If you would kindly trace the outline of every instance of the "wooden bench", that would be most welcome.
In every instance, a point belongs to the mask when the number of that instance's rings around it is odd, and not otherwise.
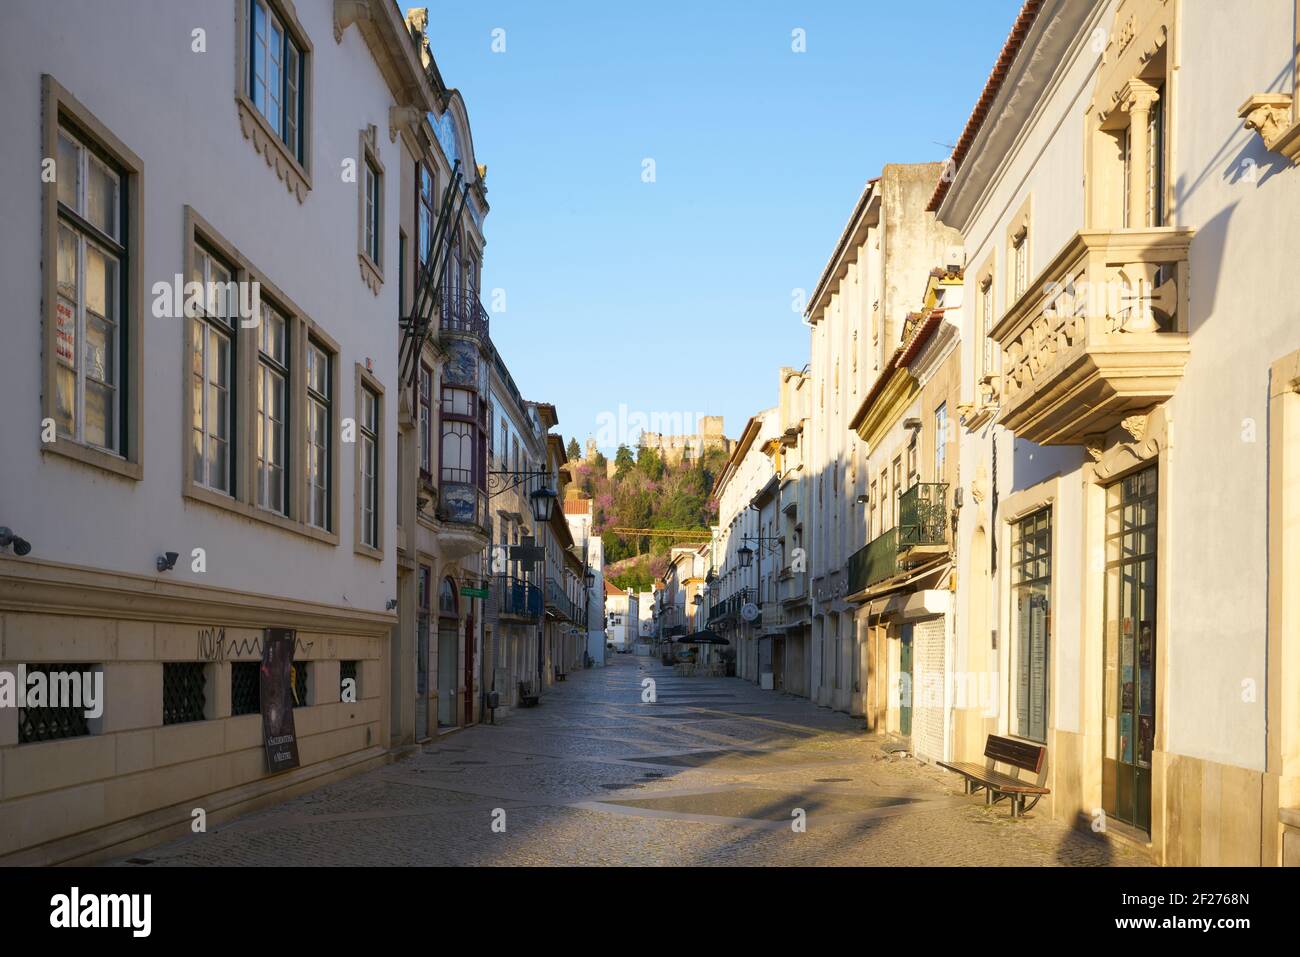
[[[1043,786],[1046,775],[1046,747],[990,734],[987,739],[985,751],[986,762],[982,765],[972,762],[938,762],[940,766],[964,776],[965,793],[972,794],[982,788],[986,790],[986,804],[992,805],[1004,797],[1011,797],[1012,818],[1019,817],[1036,805],[1043,795],[1050,793],[1050,789]],[[1027,771],[1038,776],[1035,782],[1022,781],[1016,774],[1017,770]],[[996,769],[999,764],[1006,765],[1013,769],[1009,774]],[[1033,801],[1025,807],[1025,797],[1033,795]]]
[[[531,692],[528,685],[521,681],[518,684],[518,692],[521,706],[528,707],[536,706],[539,702],[539,695]]]

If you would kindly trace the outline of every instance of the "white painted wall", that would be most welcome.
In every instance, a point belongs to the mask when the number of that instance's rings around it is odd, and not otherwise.
[[[181,414],[185,375],[182,321],[149,315],[151,284],[184,271],[183,210],[188,203],[318,323],[341,347],[336,419],[354,416],[354,363],[370,358],[387,391],[384,433],[395,435],[398,294],[396,276],[400,149],[387,139],[389,92],[357,28],[333,42],[332,3],[302,0],[296,10],[314,45],[311,116],[312,189],[301,205],[241,134],[234,101],[236,31],[233,5],[184,0],[147,6],[147,31],[120,6],[89,0],[63,0],[55,10],[44,0],[17,0],[6,5],[0,68],[3,72],[4,164],[16,177],[0,195],[0,222],[4,222],[0,285],[5,291],[3,373],[0,377],[2,519],[31,541],[33,558],[152,575],[155,556],[170,549],[183,555],[169,578],[258,593],[273,589],[288,597],[381,611],[395,592],[396,441],[386,441],[383,535],[386,555],[381,563],[353,554],[354,449],[340,446],[338,546],[331,546],[182,499],[182,448],[189,435]],[[39,451],[41,323],[41,74],[49,73],[141,158],[144,166],[143,278],[145,291],[142,481],[125,481]],[[381,130],[376,146],[387,173],[384,199],[386,267],[391,274],[377,298],[360,278],[357,260],[358,184],[341,182],[341,163],[357,155],[359,131],[369,123]],[[193,574],[185,557],[196,546],[207,550],[207,574]],[[207,30],[207,53],[191,53],[191,30]]]

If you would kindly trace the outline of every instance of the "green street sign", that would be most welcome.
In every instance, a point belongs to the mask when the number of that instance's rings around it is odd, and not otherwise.
[[[462,586],[459,590],[462,596],[486,599],[489,597],[489,590],[486,588],[475,588],[466,586]]]

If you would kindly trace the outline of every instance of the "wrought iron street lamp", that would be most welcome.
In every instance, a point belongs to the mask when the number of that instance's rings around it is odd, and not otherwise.
[[[531,493],[529,497],[534,517],[538,523],[544,525],[551,520],[554,505],[558,495],[555,490],[547,486],[542,486]]]

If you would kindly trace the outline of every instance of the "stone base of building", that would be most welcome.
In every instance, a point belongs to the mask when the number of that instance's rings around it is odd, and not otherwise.
[[[52,864],[108,857],[186,833],[202,808],[207,826],[388,759],[388,634],[393,616],[135,576],[106,573],[42,562],[0,564],[0,670],[17,676],[20,666],[102,674],[102,713],[91,717],[81,708],[75,721],[22,720],[19,706],[0,707],[0,864]],[[291,628],[295,634],[294,664],[305,699],[292,709],[299,767],[273,774],[268,769],[257,674],[266,628]],[[184,686],[173,675],[164,700],[167,664],[194,665]],[[344,676],[356,678],[344,691]]]

